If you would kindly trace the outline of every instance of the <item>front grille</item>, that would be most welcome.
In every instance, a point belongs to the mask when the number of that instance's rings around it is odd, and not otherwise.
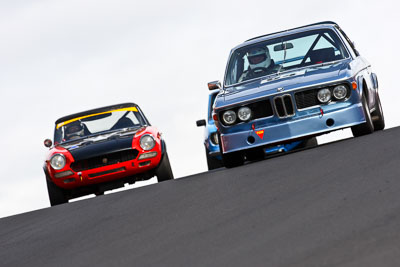
[[[260,101],[247,105],[252,111],[253,112],[253,116],[252,119],[256,119],[261,118],[273,116],[273,111],[272,106],[269,99],[261,101]]]
[[[318,89],[311,89],[313,90],[308,90],[295,93],[295,97],[296,103],[298,109],[301,109],[318,105],[320,104],[317,98],[317,95]]]
[[[252,115],[251,120],[273,116],[273,109],[271,103],[269,99],[264,99],[266,100],[263,100],[248,104],[242,106],[238,106],[231,109],[232,110],[237,114],[238,110],[242,107],[245,106],[250,108],[252,112]],[[223,114],[226,110],[222,110],[224,111],[219,112],[219,120],[222,124],[226,125],[224,122],[222,118]],[[240,121],[241,120],[237,119],[236,123],[239,123]]]
[[[276,115],[277,113],[278,117],[283,118],[294,116],[295,113],[292,98],[290,95],[285,95],[281,96],[276,96],[273,100],[275,107]]]
[[[89,177],[92,178],[104,175],[118,172],[125,171],[125,167],[120,167],[122,168],[118,168],[105,171],[91,174],[89,174]]]
[[[71,164],[71,168],[76,172],[81,171],[97,168],[110,165],[135,159],[139,153],[138,150],[134,149],[128,149],[130,150],[125,150],[94,157],[74,162]]]

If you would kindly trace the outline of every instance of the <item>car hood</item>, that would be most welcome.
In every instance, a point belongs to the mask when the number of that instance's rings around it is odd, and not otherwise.
[[[312,86],[323,83],[328,83],[335,80],[347,78],[348,74],[345,70],[349,68],[349,60],[343,60],[345,61],[336,62],[332,64],[324,65],[318,65],[289,72],[285,72],[278,75],[272,75],[268,76],[236,86],[226,88],[226,90],[217,97],[215,104],[216,109],[229,105],[246,101],[252,99],[269,95],[276,94],[279,87],[285,92],[302,87]]]
[[[67,144],[60,145],[69,151],[73,157],[75,161],[82,160],[111,153],[126,150],[132,149],[132,143],[134,136],[135,132],[127,134],[122,135],[118,134],[110,134],[93,137],[84,139],[77,143]]]

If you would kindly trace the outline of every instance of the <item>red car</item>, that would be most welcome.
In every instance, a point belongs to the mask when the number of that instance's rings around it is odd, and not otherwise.
[[[50,148],[43,167],[45,172],[50,202],[51,206],[66,203],[70,199],[90,194],[102,195],[107,190],[123,187],[126,182],[130,184],[157,176],[158,182],[174,179],[170,165],[165,143],[159,131],[149,123],[138,105],[131,103],[125,103],[86,111],[60,118],[55,123],[54,143],[49,139],[44,140],[45,146]]]

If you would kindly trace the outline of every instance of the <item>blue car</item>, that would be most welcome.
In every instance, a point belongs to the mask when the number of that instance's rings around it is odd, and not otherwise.
[[[205,126],[204,143],[207,162],[208,170],[212,170],[214,169],[223,167],[222,157],[220,151],[218,132],[216,125],[212,116],[213,106],[216,97],[220,90],[212,90],[209,96],[208,101],[208,105],[207,120],[204,119],[196,121],[197,127]],[[263,151],[257,155],[253,154],[247,156],[252,160],[256,160],[256,157],[251,158],[251,155],[258,156],[258,158],[262,158],[263,156],[272,155],[279,153],[286,152],[290,151],[296,148],[301,148],[313,146],[317,146],[317,142],[316,138],[309,138],[311,139],[296,141],[291,143],[283,144],[279,144],[275,146],[269,146]]]
[[[214,102],[216,97],[220,90],[214,90],[209,94],[208,105],[207,120],[200,120],[196,121],[197,127],[205,126],[205,136],[204,143],[206,155],[208,169],[210,170],[218,168],[223,167],[221,154],[220,153],[219,142],[217,130],[214,121],[212,117],[212,110]]]
[[[385,123],[378,92],[378,82],[376,74],[372,72],[370,64],[356,49],[353,43],[335,22],[322,22],[250,39],[232,49],[228,61],[223,84],[217,81],[208,84],[210,90],[220,89],[215,101],[212,116],[218,129],[223,166],[232,167],[243,164],[244,160],[256,157],[278,145],[287,144],[302,140],[306,142],[319,135],[350,127],[355,138],[385,128]]]

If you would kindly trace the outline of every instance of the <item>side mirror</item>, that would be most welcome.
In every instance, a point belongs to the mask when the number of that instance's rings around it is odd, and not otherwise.
[[[212,81],[214,82],[209,82],[208,85],[209,90],[220,89],[221,89],[221,85],[220,81]]]
[[[45,147],[51,147],[52,145],[52,141],[49,139],[45,139],[44,142]]]
[[[196,121],[196,123],[197,127],[206,126],[206,121],[204,119]]]

